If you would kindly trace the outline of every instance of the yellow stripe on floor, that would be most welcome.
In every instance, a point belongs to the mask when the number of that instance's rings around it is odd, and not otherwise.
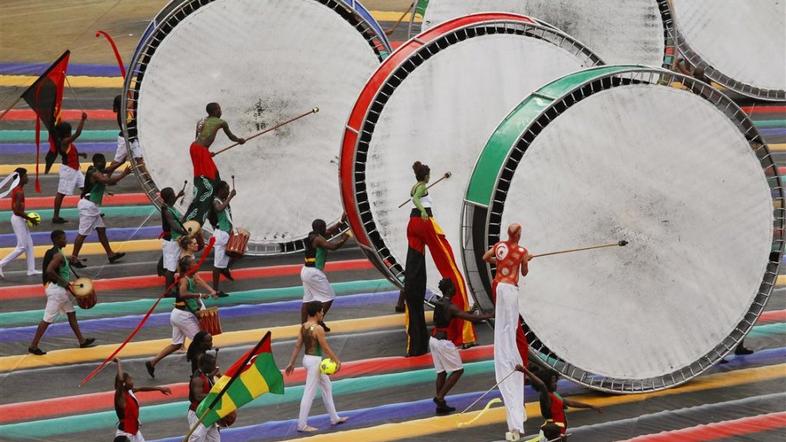
[[[29,164],[4,164],[0,165],[0,176],[7,175],[13,173],[15,169],[21,167],[26,169],[30,178],[34,177],[36,164],[31,163]],[[50,170],[50,174],[55,174],[59,173],[61,163],[57,163],[53,164]],[[80,165],[80,171],[85,172],[92,163],[86,162],[82,162]],[[39,173],[43,176],[45,166],[43,162],[39,166]],[[124,166],[130,165],[130,163],[126,163],[118,168],[117,173],[121,172]],[[111,157],[106,162],[112,162]]]
[[[114,252],[143,252],[160,250],[161,246],[161,239],[148,239],[144,240],[116,241],[109,241]],[[94,255],[103,255],[106,253],[100,243],[84,243],[79,256]],[[34,254],[36,258],[42,258],[47,250],[51,248],[51,245],[38,245],[34,247]],[[6,256],[16,248],[12,247],[4,247],[0,249],[0,256]],[[69,224],[61,225],[58,228],[65,230],[70,226],[75,229],[78,225],[77,220],[73,220]],[[69,244],[65,249],[66,256],[70,254],[74,244]],[[21,255],[18,259],[24,259]]]
[[[786,143],[782,143],[778,144],[768,144],[769,150],[772,152],[786,152]]]
[[[369,13],[379,22],[397,22],[401,17],[404,11],[389,11],[373,10]],[[403,22],[409,23],[411,16],[411,12],[407,13],[402,21]],[[414,23],[421,23],[422,19],[419,15],[415,17]]]
[[[85,349],[77,349],[53,350],[42,356],[36,356],[28,354],[0,357],[0,372],[10,372],[16,370],[102,361],[107,357],[119,346],[118,342]],[[257,342],[268,330],[272,332],[272,339],[277,340],[297,337],[300,330],[300,325],[293,325],[226,332],[213,337],[214,345],[219,347],[249,344]],[[404,327],[404,314],[391,315],[345,320],[334,320],[330,322],[331,334],[360,332],[391,328]],[[129,357],[152,356],[156,354],[165,346],[171,343],[171,339],[159,339],[129,343],[118,356]],[[433,312],[426,312],[426,321],[431,322]]]
[[[325,442],[337,442],[351,440],[361,440],[365,442],[379,442],[418,438],[431,434],[453,432],[468,428],[500,424],[499,435],[502,436],[505,430],[503,424],[506,420],[504,406],[489,410],[472,424],[458,426],[480,415],[480,410],[461,415],[457,414],[381,425],[360,429],[337,432],[306,438],[297,439],[298,441]],[[642,402],[653,398],[690,393],[778,379],[786,377],[786,363],[769,366],[738,370],[699,377],[682,386],[656,392],[631,395],[606,396],[600,393],[577,396],[571,396],[572,399],[588,403],[598,407],[605,407]],[[527,417],[541,417],[539,405],[537,402],[530,402],[525,405]],[[569,410],[574,412],[579,410]]]
[[[71,87],[78,88],[107,88],[122,89],[124,81],[122,77],[102,77],[80,76],[68,76]],[[28,75],[0,75],[0,87],[29,87],[40,77]]]

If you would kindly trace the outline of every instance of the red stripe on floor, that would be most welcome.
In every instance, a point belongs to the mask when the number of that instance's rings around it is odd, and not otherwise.
[[[632,442],[668,442],[672,441],[691,442],[708,441],[762,432],[786,427],[786,412],[777,412],[727,421],[719,422],[649,435],[641,436],[628,440]]]
[[[767,311],[762,313],[758,319],[757,323],[771,322],[786,322],[786,310],[775,310],[771,311]]]
[[[37,420],[59,415],[87,413],[113,409],[114,391],[62,397],[42,400],[0,405],[0,423]],[[416,357],[391,357],[375,358],[344,363],[340,372],[330,377],[334,380],[344,378],[428,368],[433,363],[429,354]],[[172,395],[164,398],[159,392],[141,392],[136,394],[142,405],[188,399],[187,383],[166,384],[172,391]],[[493,345],[485,345],[461,351],[463,361],[468,362],[490,359],[493,355]],[[298,367],[291,376],[285,376],[286,385],[301,384],[305,382],[305,371]],[[136,384],[148,384],[146,377],[141,374],[136,374]]]
[[[786,113],[786,106],[776,106],[763,105],[759,106],[742,106],[743,111],[749,114],[772,113]]]
[[[5,115],[4,119],[12,121],[34,121],[36,118],[36,114],[31,109],[13,109]],[[85,111],[88,115],[88,120],[116,120],[116,115],[112,110],[106,109],[90,109]],[[60,117],[64,120],[79,120],[81,117],[81,110],[63,110]]]
[[[113,295],[112,291],[154,287],[159,286],[163,287],[164,281],[163,277],[149,275],[93,280],[94,286],[100,301],[103,296],[109,296]],[[301,264],[283,265],[246,268],[233,270],[232,274],[235,279],[240,280],[289,276],[299,274],[302,267]],[[39,284],[0,287],[0,300],[6,300],[23,299],[39,297],[43,295],[43,286]],[[340,271],[363,270],[372,269],[372,264],[367,260],[361,259],[334,261],[326,263],[326,271]],[[210,272],[200,272],[200,276],[207,279],[212,277]]]
[[[150,200],[145,193],[120,193],[122,194],[105,195],[102,204],[106,206],[137,205],[150,204]],[[25,197],[25,206],[26,210],[35,209],[53,208],[54,204],[54,196],[49,196],[45,197]],[[76,207],[79,200],[78,194],[65,197],[62,207]],[[11,210],[11,198],[5,198],[0,201],[0,210]]]

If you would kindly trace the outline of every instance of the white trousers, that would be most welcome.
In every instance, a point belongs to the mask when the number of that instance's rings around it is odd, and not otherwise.
[[[189,438],[189,442],[220,442],[220,434],[217,425],[213,425],[209,428],[207,428],[201,423]],[[189,429],[198,421],[196,414],[193,410],[188,410],[187,419],[188,419]]]
[[[303,302],[305,303],[314,301],[327,302],[334,300],[336,296],[335,292],[324,272],[314,267],[303,266],[300,275],[303,286],[304,292]]]
[[[17,242],[16,248],[4,258],[0,262],[0,269],[23,253],[26,255],[27,271],[31,272],[35,270],[35,258],[32,238],[25,219],[14,214],[11,215],[11,223]]]
[[[213,237],[215,238],[214,249],[214,268],[224,269],[228,267],[230,257],[226,253],[226,247],[230,238],[230,233],[217,229],[213,230]]]
[[[310,355],[304,355],[303,360],[303,366],[307,372],[307,376],[302,399],[301,401],[298,422],[298,429],[302,429],[306,427],[309,413],[318,387],[321,391],[323,402],[332,422],[338,421],[339,417],[336,411],[332,395],[332,387],[331,382],[328,376],[321,373],[319,366],[321,362],[322,358],[318,356]]]
[[[496,300],[494,338],[494,360],[496,381],[500,382],[511,373],[515,371],[515,365],[523,363],[516,344],[516,333],[518,325],[519,312],[518,301],[518,287],[510,284],[501,283],[496,286]],[[508,429],[524,434],[524,423],[526,419],[526,412],[524,406],[524,373],[516,372],[499,385],[506,411]]]
[[[145,442],[145,440],[140,430],[134,435],[131,434],[123,431],[119,429],[117,429],[115,434],[116,438],[118,436],[126,436],[132,442]]]

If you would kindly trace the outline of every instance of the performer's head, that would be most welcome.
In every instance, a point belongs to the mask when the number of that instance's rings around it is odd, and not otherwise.
[[[206,111],[209,116],[220,118],[222,114],[222,112],[221,108],[219,104],[215,102],[211,102],[206,105]]]
[[[229,196],[230,190],[229,184],[225,181],[220,181],[216,189],[216,194],[221,200],[225,199]]]
[[[325,221],[321,219],[315,219],[312,223],[312,230],[317,233],[321,235],[326,235],[327,230]]]
[[[134,382],[132,376],[128,373],[124,371],[122,378],[118,379],[119,378],[115,378],[116,388],[120,387],[124,390],[134,389]]]
[[[190,255],[186,255],[179,259],[179,269],[181,277],[184,277],[189,270],[195,265],[194,257]]]
[[[306,303],[306,311],[309,318],[315,318],[319,321],[321,321],[323,317],[323,304],[319,301],[313,301]]]
[[[181,249],[182,250],[192,254],[199,250],[199,245],[197,239],[191,236],[183,236],[178,239],[178,243]]]
[[[18,175],[19,179],[19,186],[23,186],[28,183],[27,171],[25,168],[21,167],[15,169],[15,173]]]
[[[547,388],[549,392],[555,392],[557,388],[558,378],[559,380],[559,374],[552,370],[547,370],[542,379]]]
[[[72,133],[72,127],[70,123],[63,121],[55,126],[55,135],[57,139],[61,140],[65,138],[70,137]]]
[[[175,205],[174,204],[176,200],[176,196],[174,190],[170,187],[165,187],[160,191],[160,195],[163,201],[169,206]]]
[[[204,374],[211,375],[215,373],[217,368],[216,365],[216,357],[209,353],[205,353],[200,359],[199,364],[199,368]]]
[[[521,237],[522,225],[515,223],[508,227],[508,242],[518,243]]]
[[[121,102],[121,95],[118,95],[114,97],[113,106],[113,111],[116,113],[120,112]]]
[[[450,300],[455,293],[455,286],[450,278],[444,278],[438,282],[438,287],[444,297]]]
[[[66,235],[64,231],[59,229],[57,230],[53,230],[50,235],[50,238],[54,246],[63,249],[67,244]]]
[[[92,162],[95,168],[99,170],[99,171],[103,171],[105,169],[106,165],[106,159],[103,153],[97,153],[92,156]]]
[[[212,335],[205,331],[199,331],[194,337],[191,343],[188,348],[186,357],[188,361],[194,360],[198,354],[204,353],[204,352],[213,348],[213,344]]]
[[[428,165],[423,164],[419,161],[416,161],[412,167],[416,178],[418,182],[428,182],[430,177],[430,169]]]

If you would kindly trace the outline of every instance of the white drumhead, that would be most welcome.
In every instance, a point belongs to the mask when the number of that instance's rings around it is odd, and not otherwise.
[[[357,94],[380,61],[367,39],[336,11],[316,0],[217,0],[193,11],[168,32],[148,63],[139,89],[138,118],[139,137],[148,170],[158,189],[168,186],[179,189],[185,179],[192,183],[192,167],[188,152],[194,138],[196,122],[205,116],[205,105],[213,100],[221,104],[224,118],[237,136],[248,136],[318,106],[319,112],[215,157],[222,179],[231,183],[230,176],[235,175],[238,194],[232,203],[234,224],[251,230],[251,243],[279,243],[306,237],[314,218],[323,218],[329,223],[339,220],[342,210],[336,179],[338,154],[344,126]],[[216,150],[232,143],[220,132],[210,150]]]
[[[620,379],[643,379],[671,373],[702,358],[729,335],[746,314],[760,286],[768,262],[773,232],[773,202],[762,167],[744,137],[726,116],[702,98],[687,91],[659,86],[637,85],[614,88],[599,92],[573,105],[543,130],[528,148],[518,166],[506,198],[502,226],[515,222],[524,224],[522,243],[535,253],[627,240],[631,243],[622,247],[533,259],[521,290],[520,310],[528,326],[549,349],[573,365],[588,372]]]
[[[413,204],[409,203],[402,208],[397,207],[408,198],[415,179],[411,166],[416,159],[430,166],[432,182],[448,171],[453,175],[429,190],[434,203],[433,214],[452,245],[455,259],[460,260],[460,242],[462,199],[476,158],[501,119],[524,97],[550,80],[590,65],[588,58],[531,36],[510,33],[479,36],[460,41],[436,53],[416,68],[395,90],[385,105],[375,126],[368,151],[365,180],[372,214],[376,228],[395,260],[404,266],[408,247],[406,229]],[[440,275],[432,260],[427,258],[428,287],[436,289]]]
[[[735,81],[757,88],[781,91],[786,91],[786,0],[672,0],[672,12],[677,30],[691,50],[695,52],[701,60],[715,70]],[[715,76],[708,70],[711,79],[725,83],[723,79]],[[733,84],[725,84],[740,92],[747,93]]]
[[[607,64],[619,64],[632,63],[659,66],[663,63],[665,47],[664,27],[657,0],[574,0],[430,0],[423,21],[423,30],[454,17],[484,11],[505,11],[529,16],[537,20],[542,20],[577,39],[593,51]]]

